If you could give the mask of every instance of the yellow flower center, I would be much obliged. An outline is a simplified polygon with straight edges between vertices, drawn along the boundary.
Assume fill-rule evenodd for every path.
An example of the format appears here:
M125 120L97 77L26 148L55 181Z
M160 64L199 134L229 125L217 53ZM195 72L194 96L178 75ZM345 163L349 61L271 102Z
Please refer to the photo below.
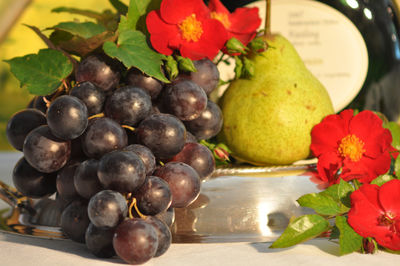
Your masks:
M351 161L355 162L359 161L362 157L363 153L367 150L364 149L364 142L358 138L358 137L353 134L349 134L341 140L338 150L342 157L346 157L350 159Z
M214 11L212 12L211 13L211 18L215 19L219 21L223 24L225 28L229 29L231 25L231 23L229 19L227 14L223 13L218 13Z
M191 14L191 15L187 17L179 24L179 28L181 32L183 40L190 41L197 42L203 34L203 30L202 25L200 21L196 19L196 15L195 14Z

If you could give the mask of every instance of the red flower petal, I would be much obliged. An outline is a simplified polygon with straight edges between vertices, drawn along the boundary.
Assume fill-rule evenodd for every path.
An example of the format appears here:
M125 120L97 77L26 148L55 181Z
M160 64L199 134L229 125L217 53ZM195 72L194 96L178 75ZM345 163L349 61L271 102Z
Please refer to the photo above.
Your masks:
M208 4L208 9L209 7L210 11L213 11L217 13L221 13L229 15L230 13L228 9L218 0L210 0Z
M312 142L310 147L313 153L317 157L324 153L328 152L337 151L338 145L342 139L348 134L348 125L353 115L353 110L345 110L339 115L329 115L323 119L321 123L317 124L312 130L311 134Z
M376 237L381 238L388 233L387 227L379 226L378 222L378 218L384 213L380 205L378 197L379 190L379 186L369 184L365 184L359 189L352 193L350 197L351 199L351 208L348 214L348 222L353 229L360 235L364 237Z
M386 129L382 128L382 121L377 115L370 111L362 111L353 118L349 126L350 132L354 134L363 141L365 145L364 147L366 151L365 154L368 156L373 158L380 155L383 152L391 145L392 139L390 132Z
M354 179L358 179L361 183L370 183L374 179L380 175L385 174L389 170L391 162L391 158L388 152L382 154L376 158L371 158L363 156L358 162L353 162L347 159L343 161L343 169L344 169L343 173L342 178L347 181Z
M400 180L396 179L389 181L382 185L380 189L379 196L379 200L385 212L390 213L391 213L395 216L400 218Z
M335 184L338 180L336 174L339 169L340 169L341 165L341 160L335 152L330 152L322 154L318 159L317 168L318 173L318 177L324 182L328 182L330 185Z
M229 17L229 19L231 23L229 30L234 33L240 33L238 34L248 33L256 32L261 23L261 20L259 16L259 9L256 7L252 8L237 8ZM245 21L247 23L242 23Z
M209 11L207 7L203 1L197 0L163 0L160 7L160 11L162 19L171 24L178 24L183 20L190 15L195 14L198 19L202 17L209 17Z
M169 48L168 44L168 39L167 39L161 35L151 35L150 38L151 44L152 42L152 47L158 52L165 55L170 55L173 53L173 49Z
M229 38L234 37L240 41L242 42L242 44L246 46L256 35L256 32L251 32L253 33L237 34L230 33L230 37L227 39L231 39Z
M160 53L167 55L173 54L171 53L174 51L172 50L178 48L170 45L170 43L179 38L179 32L176 26L165 23L161 18L159 11L151 11L146 18L146 23L148 30L151 35L150 38L151 43L154 49Z
M376 240L378 244L389 249L394 250L400 250L400 235L393 232L389 232L383 237L375 237ZM399 222L395 224L395 228L396 232L399 232L400 226L400 222Z
M390 231L384 237L380 238L376 238L377 242L381 245L390 249L395 250L400 250L400 188L400 180L395 179L388 182L384 184L380 187L379 195L378 195L380 203L386 214L392 217L394 224L386 226Z

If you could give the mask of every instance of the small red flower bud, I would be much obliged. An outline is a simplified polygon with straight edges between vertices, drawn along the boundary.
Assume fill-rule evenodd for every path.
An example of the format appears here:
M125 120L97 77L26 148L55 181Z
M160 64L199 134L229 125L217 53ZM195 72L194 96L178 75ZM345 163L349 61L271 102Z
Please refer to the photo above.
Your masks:
M376 252L376 244L373 239L369 238L363 238L363 248L364 252L368 254L372 254Z
M220 147L218 147L214 149L214 155L219 159L224 161L228 161L229 159L229 153L224 149Z

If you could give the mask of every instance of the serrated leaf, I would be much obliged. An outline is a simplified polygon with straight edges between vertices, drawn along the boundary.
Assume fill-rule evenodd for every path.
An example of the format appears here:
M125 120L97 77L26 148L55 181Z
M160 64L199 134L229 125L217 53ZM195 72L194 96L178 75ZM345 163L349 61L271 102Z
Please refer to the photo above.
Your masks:
M67 32L59 30L55 30L50 36L50 39L53 43L69 53L82 57L91 52L102 46L106 41L115 41L116 35L112 32L106 31L87 39L85 39L75 35L75 36Z
M348 211L350 209L342 203L341 198L341 196L339 192L339 184L334 184L323 191L319 193L319 194L332 198L338 205L340 209L340 213L344 213Z
M290 222L286 229L282 234L269 248L284 248L292 246L314 238L318 236L329 228L329 222L324 218L318 215L313 214L309 215L304 215L297 218Z
M349 208L351 207L350 196L353 191L354 193L354 189L353 186L342 179L341 179L339 184L338 187L338 193L340 201L343 205Z
M381 175L376 178L372 181L371 180L371 184L375 184L379 186L381 186L385 183L391 180L395 179L392 175L386 174L382 175Z
M79 36L83 38L87 39L102 33L106 31L106 28L102 25L91 22L81 22L83 23L75 22L62 22L50 28L55 29L62 30L70 33L70 34Z
M60 87L62 80L69 76L72 73L73 65L63 53L59 51L51 49L41 49L38 54L29 54L22 57L17 57L9 60L5 60L5 62L9 63L11 68L11 72L15 75L20 82L21 87L25 85L27 89L31 94L40 95L46 95L53 92Z
M122 2L118 0L109 0L109 1L114 8L121 14L125 15L126 14L128 10L128 6L126 5Z
M146 74L164 82L169 83L169 80L166 78L161 70L162 60L165 59L165 56L154 51L149 47L146 41L145 35L138 31L126 30L121 32L118 39L118 43L108 42L104 43L103 48L106 54L121 61L127 68L134 67L139 69Z
M65 31L58 30L54 30L50 35L49 37L50 41L56 45L57 46L59 46L61 43L66 42L70 40L75 36Z
M335 215L341 213L341 210L339 204L334 200L330 197L328 197L318 193L312 193L301 196L297 201L300 205L301 206L310 208L314 209L317 213L324 215Z
M392 135L392 145L395 149L400 150L400 125L395 122L392 121L384 124L383 123L383 127L389 129Z
M360 250L362 246L362 240L363 238L355 232L347 222L347 218L343 216L337 216L335 220L335 223L340 232L339 238L340 250L340 255L343 255L351 253Z

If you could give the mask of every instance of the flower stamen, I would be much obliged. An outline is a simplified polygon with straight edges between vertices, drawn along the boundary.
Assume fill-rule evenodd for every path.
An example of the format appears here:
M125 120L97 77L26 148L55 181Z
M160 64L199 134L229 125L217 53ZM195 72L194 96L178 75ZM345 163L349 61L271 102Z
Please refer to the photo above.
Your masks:
M227 14L223 13L218 13L214 11L212 12L211 13L211 18L215 19L221 22L226 29L229 29L231 25L231 23Z
M364 149L365 143L353 134L349 134L341 140L341 142L339 145L338 150L341 156L345 158L349 158L351 161L355 162L359 161L362 157L363 153L367 150Z
M178 25L182 35L182 38L187 41L191 41L196 42L200 39L203 33L202 23L198 20L197 21L196 16L195 14L191 14L191 15L187 17Z
M396 224L395 217L392 213L388 212L385 213L378 217L378 225L383 226L389 227L391 231L396 233L397 230L396 229L395 222Z

